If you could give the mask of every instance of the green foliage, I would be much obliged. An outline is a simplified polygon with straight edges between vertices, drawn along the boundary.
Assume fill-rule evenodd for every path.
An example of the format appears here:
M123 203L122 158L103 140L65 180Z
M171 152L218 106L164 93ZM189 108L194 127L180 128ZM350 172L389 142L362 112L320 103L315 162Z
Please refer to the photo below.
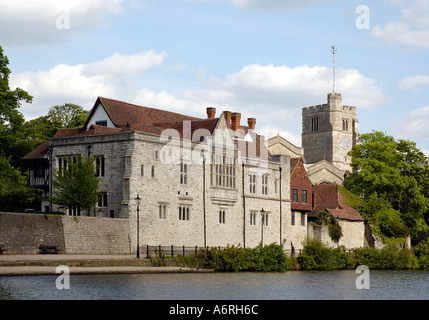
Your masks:
M264 246L260 245L254 248L243 248L239 246L228 246L220 250L217 248L202 249L196 254L183 258L183 260L188 266L195 267L197 266L202 268L213 269L216 271L228 272L249 271L279 271L294 270L298 267L296 259L288 257L284 251L283 245L271 244Z
M315 223L319 225L328 225L329 228L328 231L330 238L334 241L339 241L340 239L343 235L341 226L339 224L331 214L325 210L323 210L319 212L318 217Z
M344 247L337 248L331 248L324 244L320 241L315 239L307 239L304 244L304 248L298 259L303 270L324 270L347 269L354 269L359 265L365 265L372 269L415 269L427 267L424 263L429 261L428 256L429 251L422 251L421 257L414 255L413 250L403 248L393 241L387 245L383 249L367 248L359 248L345 251Z
M414 248L414 250L415 254L418 259L418 261L420 269L429 270L429 241L426 240L421 242L417 245Z
M64 209L71 208L82 208L89 209L93 207L99 198L99 194L97 191L99 179L93 175L95 171L94 160L92 157L77 157L75 163L69 158L65 156L66 165L60 170L56 170L52 183L54 194L51 201Z
M381 234L390 237L402 237L407 234L415 236L422 228L427 229L426 223L422 226L424 220L429 221L429 166L425 165L427 158L416 146L414 142L403 140L397 140L381 132L373 131L372 133L362 134L360 138L360 144L354 146L349 153L352 157L352 162L355 172L346 177L343 183L344 187L365 200L366 205L361 207L364 217L369 220Z
M306 239L304 243L304 248L301 254L298 258L298 262L299 261L303 270L323 270L346 269L352 268L355 264L352 256L348 255L343 246L337 249L331 248L324 244L320 241L316 239Z
M9 160L4 157L0 157L0 211L22 211L33 201L34 201L37 195L33 189L27 186L27 178L21 174L21 172L10 164Z

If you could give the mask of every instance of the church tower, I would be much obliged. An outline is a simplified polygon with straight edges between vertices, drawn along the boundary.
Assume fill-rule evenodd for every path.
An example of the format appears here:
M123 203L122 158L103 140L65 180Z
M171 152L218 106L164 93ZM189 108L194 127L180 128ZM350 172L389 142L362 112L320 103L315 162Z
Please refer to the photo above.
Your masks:
M350 165L351 159L347 154L357 142L358 134L358 121L356 118L356 108L342 105L342 94L333 92L328 94L326 104L302 108L302 146L304 149L304 156L308 164L316 163L322 160L326 160L330 162L339 169L351 172L352 170Z

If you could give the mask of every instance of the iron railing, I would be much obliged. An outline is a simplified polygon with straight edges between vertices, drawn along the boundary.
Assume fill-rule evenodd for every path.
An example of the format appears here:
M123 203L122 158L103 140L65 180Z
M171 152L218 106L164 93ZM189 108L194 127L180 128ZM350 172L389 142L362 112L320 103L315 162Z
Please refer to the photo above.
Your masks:
M186 256L198 253L199 250L203 249L207 249L216 248L219 250L226 249L223 247L208 247L204 248L203 246L164 246L160 245L154 246L146 245L145 249L140 251L144 253L148 259L152 257L171 257L173 258L179 256ZM291 248L293 249L285 249L284 251L288 256L293 257L298 257L301 253L301 249Z

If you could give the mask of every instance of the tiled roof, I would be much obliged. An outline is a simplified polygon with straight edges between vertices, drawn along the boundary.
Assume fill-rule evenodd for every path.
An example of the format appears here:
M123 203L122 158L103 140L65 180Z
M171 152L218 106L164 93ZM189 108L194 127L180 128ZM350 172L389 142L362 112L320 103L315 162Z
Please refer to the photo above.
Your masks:
M156 126L155 123L170 123L182 121L201 120L201 119L163 110L141 106L99 96L96 102L87 121L91 118L92 113L99 102L101 102L112 121L117 127L124 127L128 125L132 127L135 126ZM85 127L88 125L85 122Z
M48 141L44 143L35 148L35 149L23 157L23 158L21 159L26 160L43 159L48 151L49 147L49 141Z
M337 217L340 219L352 221L364 221L361 215L356 210L349 206L344 204L343 196L338 190L338 184L321 184L319 185L314 185L313 188L314 196L314 200L315 206L312 213L312 216L316 216L321 210L326 210L335 217Z

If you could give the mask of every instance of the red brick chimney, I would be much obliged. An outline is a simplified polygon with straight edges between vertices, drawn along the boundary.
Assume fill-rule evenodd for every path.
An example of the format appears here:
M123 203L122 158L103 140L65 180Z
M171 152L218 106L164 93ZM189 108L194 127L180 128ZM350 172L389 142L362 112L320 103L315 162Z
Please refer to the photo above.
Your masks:
M248 125L248 127L253 130L255 130L256 119L254 118L249 118L247 119Z
M235 131L240 127L240 123L241 115L240 113L235 112L231 114L231 129Z
M228 129L229 128L231 127L231 112L229 111L224 111L226 121Z
M212 107L207 107L206 111L207 113L207 119L211 119L215 118L216 108Z

